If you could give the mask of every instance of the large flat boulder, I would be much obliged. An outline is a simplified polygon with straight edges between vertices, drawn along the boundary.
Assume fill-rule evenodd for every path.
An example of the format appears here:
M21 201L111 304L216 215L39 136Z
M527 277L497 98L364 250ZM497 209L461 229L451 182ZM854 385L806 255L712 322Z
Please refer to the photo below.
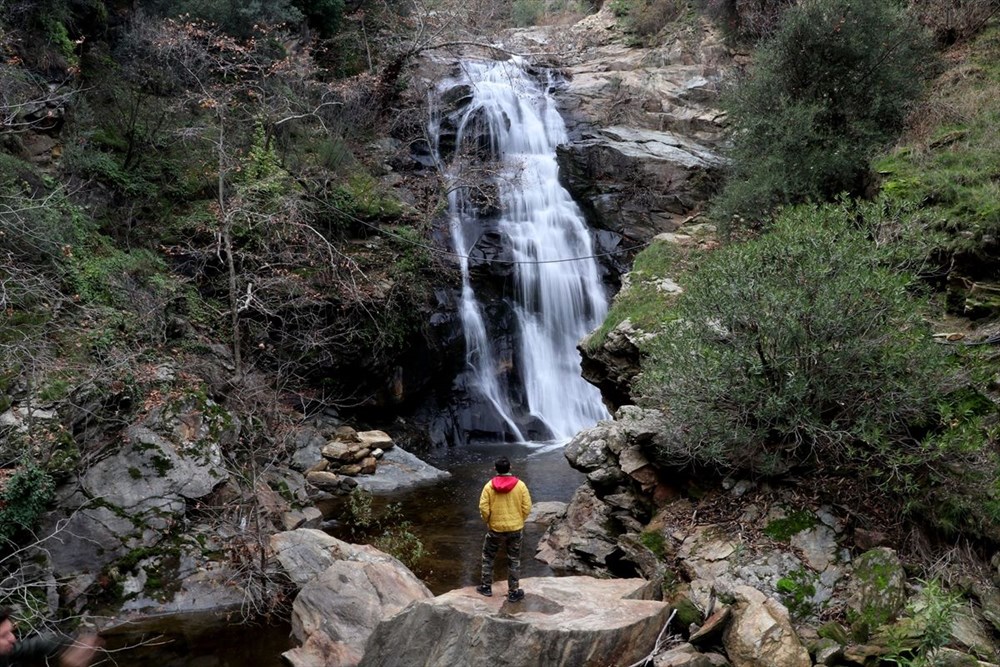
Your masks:
M361 664L365 667L451 667L457 665L490 665L494 667L624 667L649 654L671 611L667 603L643 599L651 586L643 579L600 579L578 576L530 578L522 581L526 596L520 603L506 602L504 583L497 583L492 599L481 597L471 587L455 590L432 599L416 601L399 614L380 623L369 640Z

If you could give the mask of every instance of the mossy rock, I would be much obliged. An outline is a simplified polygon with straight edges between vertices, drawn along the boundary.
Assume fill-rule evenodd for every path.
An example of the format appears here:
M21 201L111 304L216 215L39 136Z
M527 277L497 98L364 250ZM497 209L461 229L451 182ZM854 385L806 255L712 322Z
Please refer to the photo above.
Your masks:
M896 619L905 606L906 602L905 584L906 576L902 565L895 551L887 548L877 548L864 553L854 561L847 599L847 616L853 637L859 641L866 641L875 629Z
M687 596L680 594L670 601L670 603L676 612L676 617L677 627L686 628L693 624L701 624L704 619L701 611Z

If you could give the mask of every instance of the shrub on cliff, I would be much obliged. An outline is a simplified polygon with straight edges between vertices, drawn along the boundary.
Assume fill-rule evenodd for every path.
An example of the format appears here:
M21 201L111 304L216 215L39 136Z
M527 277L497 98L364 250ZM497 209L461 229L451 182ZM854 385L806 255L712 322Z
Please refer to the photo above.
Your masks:
M753 68L722 97L732 129L731 172L727 186L714 203L714 216L724 224L761 223L780 204L827 201L842 192L857 193L863 188L869 155L899 132L911 104L921 92L932 53L926 32L896 4L879 0L807 0L784 14L776 33L755 51Z
M924 446L920 440L937 422L937 402L948 373L940 347L932 344L907 276L886 267L886 254L855 224L845 206L791 208L779 218L771 232L751 242L727 246L706 256L684 282L685 288L665 329L650 346L638 388L645 404L664 409L682 432L683 454L693 463L754 474L778 474L798 465L825 465L886 471L890 475L923 464L944 449ZM676 462L678 451L663 454Z

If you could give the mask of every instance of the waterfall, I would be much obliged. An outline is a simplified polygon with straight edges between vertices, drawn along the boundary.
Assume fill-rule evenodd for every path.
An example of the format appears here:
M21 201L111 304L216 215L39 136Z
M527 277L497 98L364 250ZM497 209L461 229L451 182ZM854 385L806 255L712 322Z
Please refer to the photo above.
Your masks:
M563 441L608 415L597 388L582 379L577 342L604 320L608 301L593 254L592 240L579 208L559 182L555 148L568 140L565 125L550 94L551 80L539 81L530 75L521 61L495 62L464 61L460 77L443 83L438 93L460 92L462 104L447 118L435 113L429 129L449 181L449 214L453 246L460 259L462 282L460 313L466 347L466 383L479 400L469 429L520 442L548 440ZM493 276L492 292L502 300L512 339L499 350L498 322L492 321L480 293L491 288L481 274ZM444 123L452 130L454 146L442 140Z

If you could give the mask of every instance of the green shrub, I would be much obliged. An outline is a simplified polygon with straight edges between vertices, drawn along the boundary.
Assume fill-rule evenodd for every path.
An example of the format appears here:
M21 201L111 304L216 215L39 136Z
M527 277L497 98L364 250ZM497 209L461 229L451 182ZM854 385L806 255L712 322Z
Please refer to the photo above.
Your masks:
M147 250L124 251L113 246L104 239L96 236L93 246L76 248L66 259L69 286L85 303L126 308L138 305L135 300L140 291L151 293L158 291L153 278L165 270L164 262L159 256ZM171 283L163 291L171 290L176 286Z
M945 373L940 347L932 345L916 301L909 292L911 278L882 266L886 254L850 223L847 209L828 206L791 209L778 219L773 231L752 242L724 247L708 255L685 280L685 287L665 331L650 344L638 387L645 405L665 408L682 433L684 451L692 461L762 473L780 473L796 463L824 461L858 466L877 458L872 467L925 457L911 429L933 423L936 395ZM667 461L677 453L663 452Z
M362 171L356 171L332 189L328 196L327 202L333 226L342 229L349 229L358 225L358 221L370 221L398 217L403 211L402 204L381 186L372 176Z
M640 37L650 37L657 34L670 23L680 17L687 7L687 3L680 0L635 0L628 4L623 17L626 30Z
M0 542L7 542L24 532L32 530L54 496L54 483L50 475L43 469L33 464L18 467L2 486L0 493Z
M348 500L345 519L351 538L367 542L398 559L409 568L415 567L425 554L423 543L413 531L411 522L403 518L400 506L392 503L380 511L373 507L373 499L371 493L358 487L351 492Z
M544 0L514 0L511 11L511 16L513 24L518 27L524 27L538 24L545 11L545 4Z
M879 0L807 0L784 14L776 34L756 49L752 71L723 94L722 104L730 116L732 144L729 182L712 207L714 217L724 225L759 225L779 204L826 201L843 192L856 193L863 188L869 156L898 133L912 104L921 92L931 58L930 40L922 29L897 5Z
M936 664L933 654L936 649L948 645L952 639L952 629L955 618L962 606L961 596L948 590L937 580L922 582L922 587L914 600L907 605L907 616L901 623L889 627L884 640L891 652L882 660L902 667L929 667ZM972 660L969 664L974 664L979 661Z
M261 27L300 22L305 16L297 5L307 6L306 11L318 20L333 20L339 25L335 0L302 0L297 3L290 0L277 0L241 2L232 2L228 0L142 0L141 4L148 10L160 15L171 17L183 16L212 23L229 34L241 38L252 37Z
M294 0L293 4L301 11L311 26L318 30L322 37L329 37L335 34L340 29L343 17L344 8L344 0Z
M700 0L699 3L704 11L721 26L728 40L738 43L752 43L772 34L779 22L782 13L795 4L795 0Z

